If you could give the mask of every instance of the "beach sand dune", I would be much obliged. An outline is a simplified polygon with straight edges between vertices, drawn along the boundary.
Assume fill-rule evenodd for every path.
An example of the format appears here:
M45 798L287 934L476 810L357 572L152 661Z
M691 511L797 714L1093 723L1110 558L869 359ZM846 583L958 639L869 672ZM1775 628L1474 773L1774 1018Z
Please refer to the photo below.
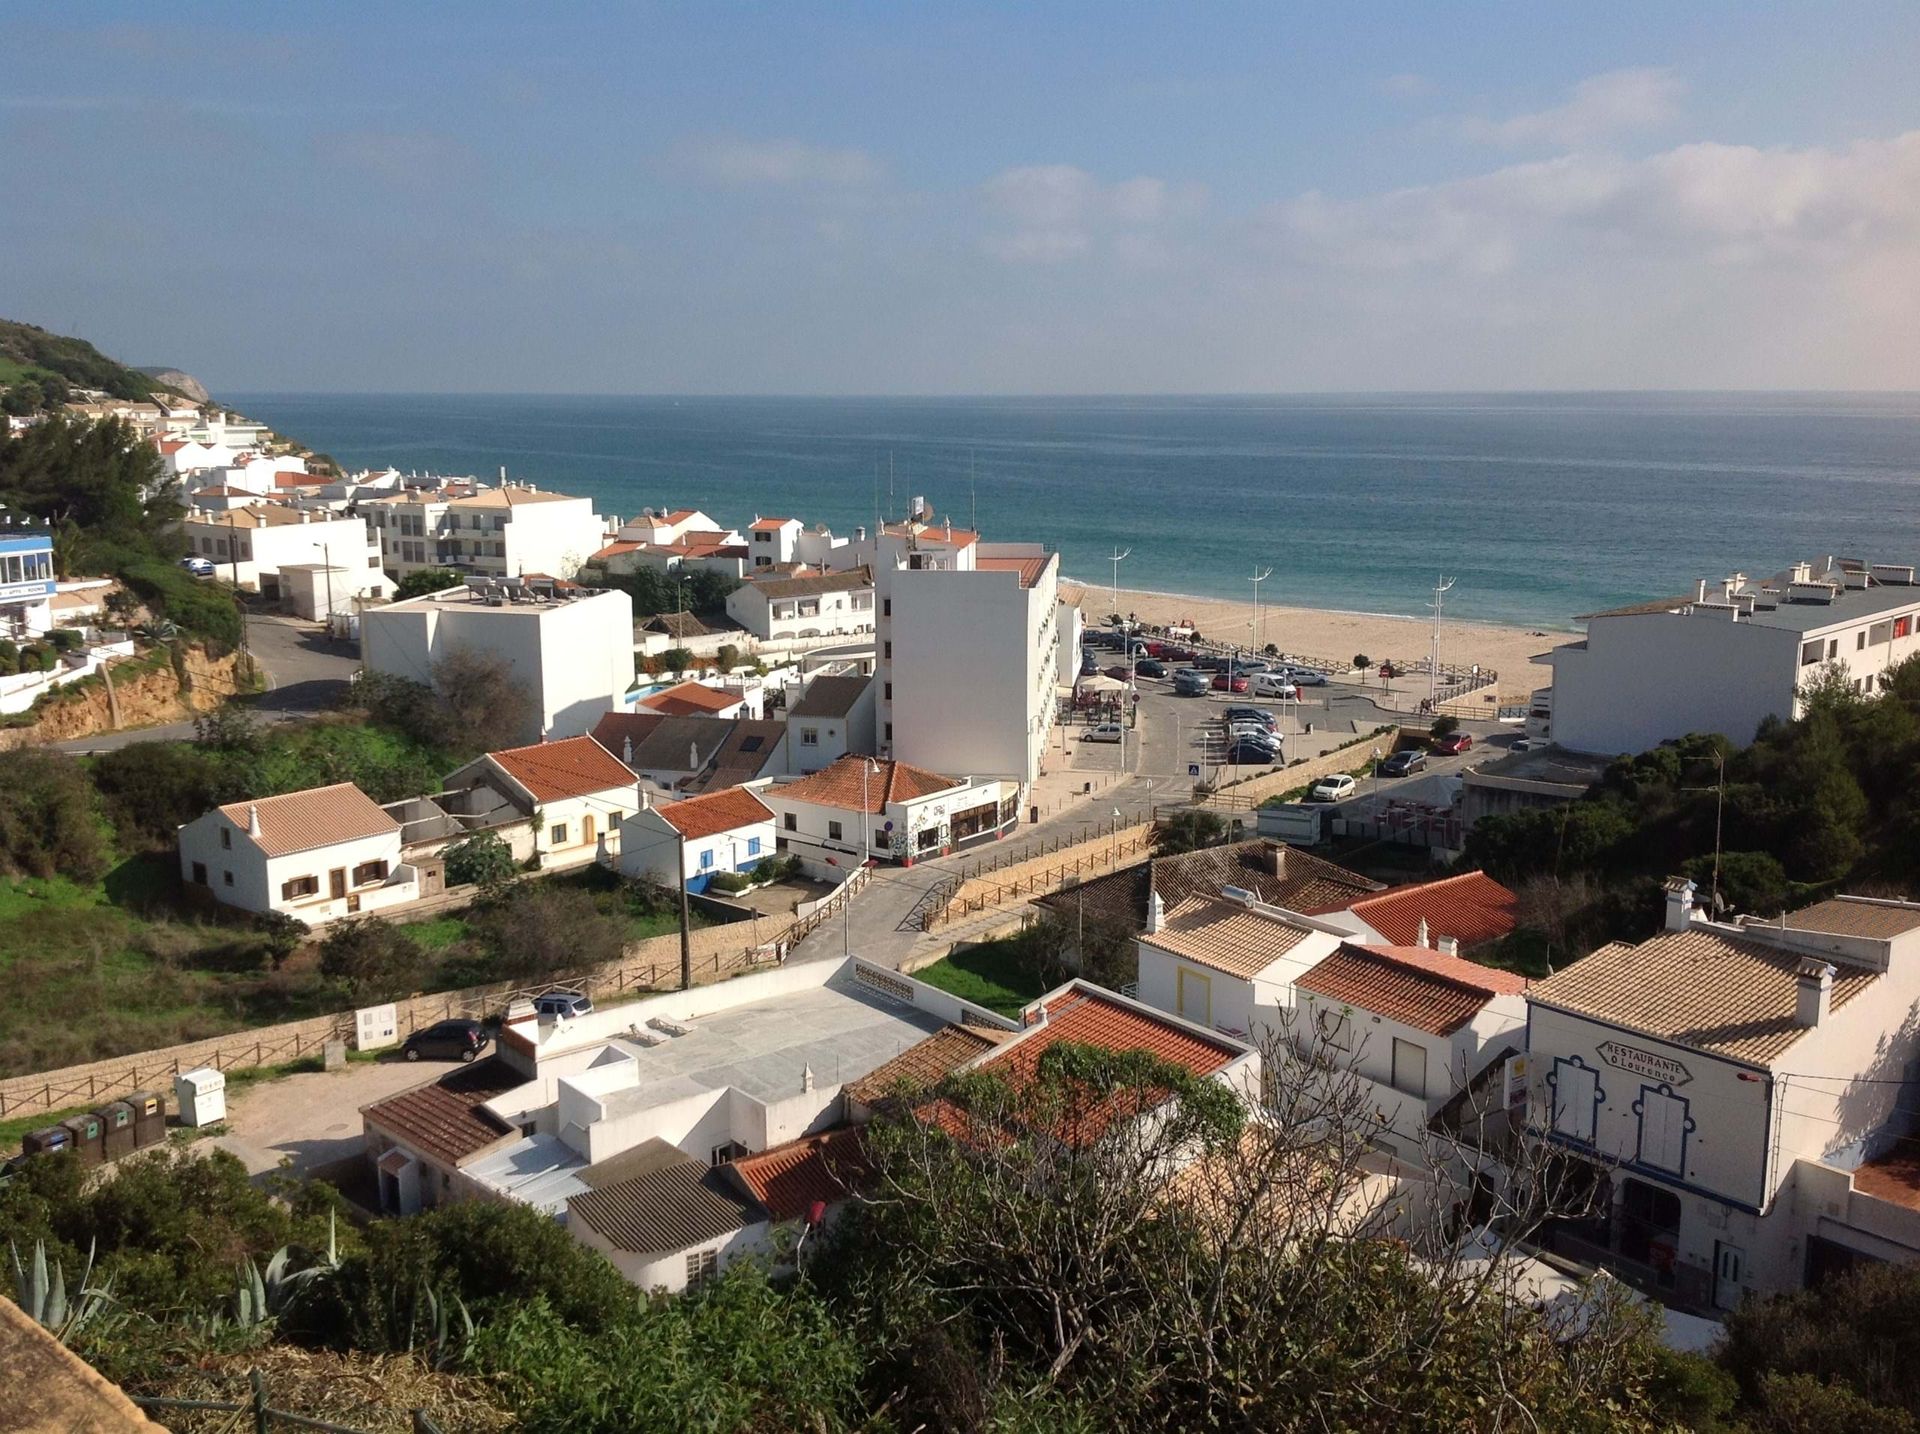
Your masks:
M1261 620L1262 641L1287 654L1343 664L1362 653L1377 663L1385 659L1406 662L1425 659L1431 646L1432 622L1414 618L1263 605ZM1489 668L1498 673L1501 700L1518 701L1551 682L1550 670L1529 660L1573 635L1489 624L1442 621L1441 663ZM1121 588L1118 595L1121 610L1148 624L1164 625L1184 620L1214 641L1256 644L1253 603L1142 592ZM1064 577L1059 585L1062 599L1080 605L1090 626L1103 622L1112 608L1112 591L1106 587Z

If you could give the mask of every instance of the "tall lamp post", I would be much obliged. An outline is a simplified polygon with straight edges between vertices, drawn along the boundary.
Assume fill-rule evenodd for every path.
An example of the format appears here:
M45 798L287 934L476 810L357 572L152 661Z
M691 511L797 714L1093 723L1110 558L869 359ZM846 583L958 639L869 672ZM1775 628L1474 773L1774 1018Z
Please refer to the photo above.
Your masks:
M1434 619L1430 660L1430 679L1429 710L1431 715L1437 715L1437 702L1442 606L1444 597L1454 584L1455 580L1441 577L1434 588L1434 599L1430 605L1433 609Z
M1112 565L1112 584L1111 593L1112 611L1116 618L1119 614L1117 596L1117 575L1119 563L1129 557L1131 552L1131 548L1124 550L1117 550L1111 555L1109 560Z
M329 545L323 542L315 542L310 545L322 552L327 594L327 625L331 636L331 620L335 610Z
M1269 567L1263 570L1256 570L1251 578L1254 591L1254 603L1255 645L1256 653L1264 653L1264 628L1263 613L1260 601L1260 584L1272 574L1273 569Z

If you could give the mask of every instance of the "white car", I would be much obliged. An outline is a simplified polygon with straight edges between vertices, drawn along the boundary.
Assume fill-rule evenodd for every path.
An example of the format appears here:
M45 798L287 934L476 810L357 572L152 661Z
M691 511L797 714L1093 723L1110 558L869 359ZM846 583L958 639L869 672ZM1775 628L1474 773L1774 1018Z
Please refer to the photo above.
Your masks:
M1104 723L1089 728L1083 735L1081 740L1089 742L1118 743L1123 742L1125 730L1124 725L1117 723Z
M1343 774L1337 774L1322 779L1313 785L1308 794L1309 800L1317 802L1339 802L1352 797L1358 788L1354 776Z
M1249 679L1249 696L1287 700L1298 700L1298 687L1289 675L1276 673L1257 673Z

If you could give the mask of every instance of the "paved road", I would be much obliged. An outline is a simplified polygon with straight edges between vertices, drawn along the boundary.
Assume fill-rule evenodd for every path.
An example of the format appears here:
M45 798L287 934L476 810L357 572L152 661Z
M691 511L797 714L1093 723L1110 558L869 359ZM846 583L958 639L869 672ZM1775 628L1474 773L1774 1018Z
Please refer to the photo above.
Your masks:
M270 687L251 704L251 710L265 722L300 720L336 706L359 662L355 645L329 639L318 625L276 615L252 615L248 624L250 644ZM78 753L106 751L143 741L191 739L195 730L192 720L102 734L54 744L58 749Z

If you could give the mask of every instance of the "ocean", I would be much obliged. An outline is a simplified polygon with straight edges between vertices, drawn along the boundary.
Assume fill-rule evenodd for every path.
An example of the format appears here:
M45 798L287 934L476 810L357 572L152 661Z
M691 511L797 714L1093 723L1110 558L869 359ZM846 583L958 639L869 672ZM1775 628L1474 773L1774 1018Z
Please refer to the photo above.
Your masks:
M629 517L643 507L696 507L735 527L759 515L794 516L841 530L903 512L914 495L991 540L1047 542L1060 550L1066 574L1106 585L1117 549L1122 588L1249 600L1253 572L1272 568L1260 596L1273 604L1423 616L1437 577L1452 577L1447 616L1560 630L1592 609L1686 591L1698 577L1775 571L1795 560L1834 552L1899 563L1920 562L1920 394L1603 394L1108 398L827 399L287 394L223 394L233 406L349 466L376 465L522 481L593 498L601 511Z

